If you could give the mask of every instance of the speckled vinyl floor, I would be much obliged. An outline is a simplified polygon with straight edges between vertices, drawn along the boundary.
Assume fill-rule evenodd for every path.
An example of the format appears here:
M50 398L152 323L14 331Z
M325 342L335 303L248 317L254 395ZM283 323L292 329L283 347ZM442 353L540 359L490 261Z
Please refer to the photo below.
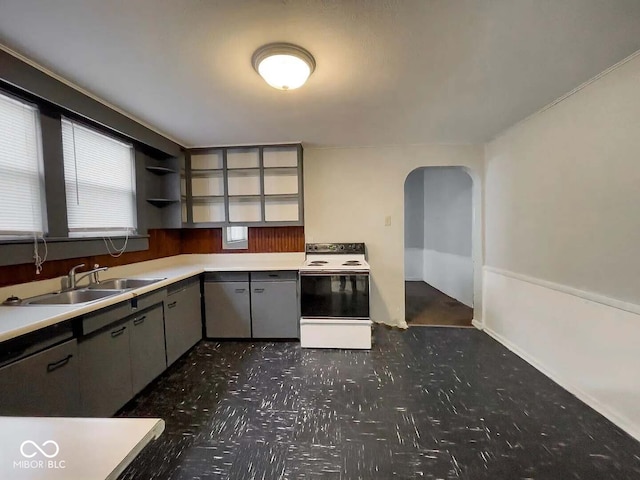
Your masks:
M640 479L640 444L486 335L474 329L414 327L405 332L378 327L374 331L375 347L369 351L302 350L298 343L280 342L250 343L234 342L220 343L203 341L121 411L121 416L157 416L166 420L164 435L148 446L119 478L124 479L267 479L488 479L586 479Z

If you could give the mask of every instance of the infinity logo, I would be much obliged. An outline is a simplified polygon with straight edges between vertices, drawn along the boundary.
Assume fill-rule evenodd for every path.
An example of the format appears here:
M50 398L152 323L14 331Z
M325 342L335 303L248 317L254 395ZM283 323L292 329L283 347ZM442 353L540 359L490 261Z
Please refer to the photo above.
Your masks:
M42 448L35 443L34 441L30 440L26 440L21 444L20 449L21 454L26 458L33 458L39 452L47 458L53 458L57 456L59 452L59 445L55 441L51 440L46 441L42 444ZM49 454L42 449L48 445L53 445L54 449L55 449L53 453ZM25 452L25 446L30 445L37 450L30 454Z

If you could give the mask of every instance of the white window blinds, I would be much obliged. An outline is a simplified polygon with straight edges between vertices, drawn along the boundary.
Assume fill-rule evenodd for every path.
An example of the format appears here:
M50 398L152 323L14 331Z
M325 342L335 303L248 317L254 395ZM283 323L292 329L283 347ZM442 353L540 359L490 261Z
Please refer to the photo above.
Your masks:
M227 227L226 232L227 242L247 241L248 237L248 231L247 227L241 226L233 226L231 227Z
M65 181L69 234L70 237L103 236L113 236L134 233L137 225L136 212L135 168L133 147L64 118L62 128Z
M18 237L44 234L46 230L44 207L44 181L38 112L36 107L4 95L0 93L0 237Z
M232 249L248 249L248 227L244 226L232 226L230 227L225 227L223 230L223 250Z

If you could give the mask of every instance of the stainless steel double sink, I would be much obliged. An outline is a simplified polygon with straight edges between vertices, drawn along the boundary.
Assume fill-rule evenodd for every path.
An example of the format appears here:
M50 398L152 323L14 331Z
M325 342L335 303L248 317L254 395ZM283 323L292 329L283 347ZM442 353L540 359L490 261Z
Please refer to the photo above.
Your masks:
M99 283L90 284L89 286L70 290L50 293L29 298L22 301L19 305L66 305L81 304L93 302L137 288L147 286L165 279L166 278L131 279L125 278L107 280Z

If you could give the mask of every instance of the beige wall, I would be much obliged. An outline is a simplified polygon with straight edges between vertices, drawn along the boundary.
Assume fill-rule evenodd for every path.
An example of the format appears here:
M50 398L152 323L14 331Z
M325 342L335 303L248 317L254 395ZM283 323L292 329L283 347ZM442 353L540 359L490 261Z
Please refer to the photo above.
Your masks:
M638 54L556 104L515 126L487 146L485 172L485 229L486 261L484 280L484 328L492 335L632 435L640 440L640 350L637 345L640 334L640 215L640 58Z
M479 274L482 260L480 207L483 148L478 146L430 146L398 146L362 148L333 148L323 149L305 148L304 157L305 213L305 234L307 242L366 242L372 278L371 316L374 321L391 325L404 326L404 183L407 176L414 169L426 166L466 166L474 179L474 257ZM480 278L476 283L475 305L480 305ZM386 216L391 216L391 226L385 226Z
M640 55L559 103L516 126L488 145L486 151L486 265L531 276L618 299L640 304L640 254L640 222L638 213L640 209Z

